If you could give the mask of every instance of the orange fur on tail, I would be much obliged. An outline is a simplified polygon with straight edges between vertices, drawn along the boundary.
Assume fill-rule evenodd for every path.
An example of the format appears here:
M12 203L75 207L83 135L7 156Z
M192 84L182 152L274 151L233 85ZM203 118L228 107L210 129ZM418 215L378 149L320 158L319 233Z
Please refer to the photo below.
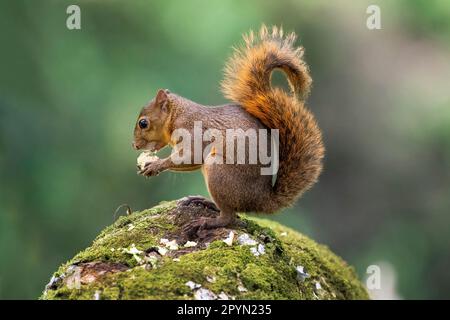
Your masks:
M225 78L222 83L222 89L226 97L238 103L248 112L257 118L269 128L279 129L280 145L279 154L280 165L276 182L273 188L273 196L269 199L264 211L271 212L292 204L301 194L316 182L322 169L322 160L324 156L324 150L320 130L311 112L304 106L303 101L309 93L312 81L307 66L303 60L303 47L294 47L296 36L293 32L284 37L281 28L274 27L269 31L264 25L257 36L252 32L244 36L245 46L237 48L225 68ZM291 89L291 94L271 86L271 75L274 69L279 69L286 73Z

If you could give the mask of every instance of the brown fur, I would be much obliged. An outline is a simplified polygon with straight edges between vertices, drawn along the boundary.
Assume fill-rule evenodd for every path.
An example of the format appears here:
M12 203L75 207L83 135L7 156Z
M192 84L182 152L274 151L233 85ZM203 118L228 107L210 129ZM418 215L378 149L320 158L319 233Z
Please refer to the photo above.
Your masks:
M261 164L224 164L174 165L170 157L148 165L141 173L147 176L155 175L165 170L186 171L201 169L210 194L221 213L219 217L200 222L201 226L209 228L226 225L232 222L236 212L254 212L269 213L291 204L306 190L316 182L321 171L324 152L320 131L312 114L304 105L302 100L308 95L311 84L307 66L302 60L303 48L294 48L295 34L292 33L283 38L283 30L273 27L271 32L263 25L257 38L252 32L244 38L245 44L244 48L237 49L225 68L225 78L222 84L224 95L239 104L213 107L206 107L164 90L160 90L155 98L141 112L138 121L143 118L149 119L151 126L143 131L136 123L134 145L136 149L147 148L156 150L167 144L174 145L177 141L170 141L169 137L175 128L183 128L193 131L194 121L202 121L204 129L211 128L219 129L224 133L226 129L272 128L279 129L280 143L280 166L275 185L271 186L272 177L260 175ZM291 95L270 85L271 74L274 69L280 69L286 73L292 90ZM214 157L225 157L213 151L209 156Z

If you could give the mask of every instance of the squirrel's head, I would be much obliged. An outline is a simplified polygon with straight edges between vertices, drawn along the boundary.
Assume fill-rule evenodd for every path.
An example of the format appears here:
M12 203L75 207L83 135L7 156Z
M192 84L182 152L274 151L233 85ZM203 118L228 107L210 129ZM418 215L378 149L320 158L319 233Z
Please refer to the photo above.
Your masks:
M132 145L136 150L143 149L153 152L159 150L165 146L170 142L169 122L168 120L170 116L170 92L167 90L160 89L157 93L156 97L146 106L143 108L137 120L134 131L134 139Z

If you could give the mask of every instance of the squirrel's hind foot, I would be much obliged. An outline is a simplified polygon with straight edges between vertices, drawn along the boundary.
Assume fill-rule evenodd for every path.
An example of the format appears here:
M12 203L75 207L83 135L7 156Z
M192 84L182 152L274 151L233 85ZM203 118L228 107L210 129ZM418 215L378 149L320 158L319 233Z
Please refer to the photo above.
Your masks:
M187 236L190 239L197 237L204 238L207 231L208 230L226 227L235 223L237 219L234 214L227 215L221 214L219 216L214 218L204 217L194 220L190 222L183 227L183 231Z

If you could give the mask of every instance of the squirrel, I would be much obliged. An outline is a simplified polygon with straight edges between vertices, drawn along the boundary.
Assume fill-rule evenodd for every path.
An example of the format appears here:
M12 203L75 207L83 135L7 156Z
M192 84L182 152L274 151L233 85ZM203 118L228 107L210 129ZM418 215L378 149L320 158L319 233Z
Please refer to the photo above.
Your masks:
M173 158L174 152L167 158L149 162L138 173L147 177L156 175L165 170L183 172L201 169L210 195L213 201L200 197L186 197L189 203L201 204L220 212L216 217L204 217L190 223L187 228L192 232L197 233L201 230L228 226L238 221L237 212L272 213L291 205L317 181L323 167L322 162L325 152L321 132L313 115L305 106L304 102L309 93L312 81L308 67L303 60L304 47L295 47L296 34L292 32L284 37L282 29L275 26L270 29L263 25L257 34L251 31L243 36L244 45L237 48L224 69L225 76L221 85L224 96L236 103L213 107L201 105L161 88L154 98L141 110L135 126L133 146L136 150L143 149L155 152L168 145L174 147L178 141L172 137L174 130L180 128L193 132L195 122L201 121L203 127L217 129L224 132L228 129L239 128L243 130L264 128L279 130L279 167L274 184L270 175L261 175L260 168L262 164L231 164L209 163L204 159L199 163L174 163ZM291 93L271 85L271 75L275 68L285 72L290 88ZM209 155L215 157L225 157L212 149Z

